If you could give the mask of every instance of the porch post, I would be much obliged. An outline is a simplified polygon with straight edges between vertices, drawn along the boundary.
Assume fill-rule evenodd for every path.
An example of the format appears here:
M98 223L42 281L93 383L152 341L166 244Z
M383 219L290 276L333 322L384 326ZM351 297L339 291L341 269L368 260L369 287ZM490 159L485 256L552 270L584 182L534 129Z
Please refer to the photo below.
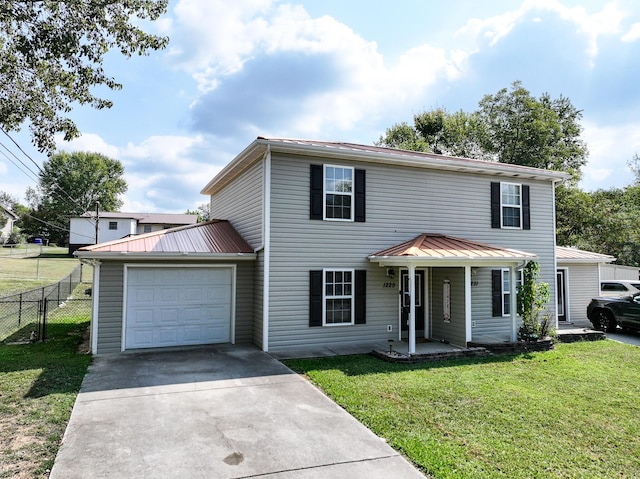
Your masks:
M472 341L472 314L471 291L471 266L465 266L465 322L466 342Z
M510 313L512 328L511 341L513 342L517 341L517 299L516 276L516 267L511 265L509 269L510 279Z
M408 351L410 355L415 353L416 336L415 327L415 267L413 264L409 264L408 275L409 288L410 300L409 323L409 340Z

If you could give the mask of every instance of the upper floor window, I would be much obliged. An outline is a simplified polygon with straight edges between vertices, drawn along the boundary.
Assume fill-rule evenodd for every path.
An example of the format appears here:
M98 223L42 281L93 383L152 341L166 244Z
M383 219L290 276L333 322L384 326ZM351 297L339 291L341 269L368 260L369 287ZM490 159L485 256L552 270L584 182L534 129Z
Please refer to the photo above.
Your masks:
M344 220L353 221L353 168L345 167L341 167L324 165L324 219Z
M118 225L117 221L109 221L108 229L111 230L116 230L118 229Z
M310 220L348 221L364 222L366 209L365 200L365 170L342 166L330 165L310 165Z
M491 224L492 228L522 229L527 230L531 229L530 218L530 189L528 185L504 182L491 182Z
M521 185L509 183L501 183L501 203L502 227L515 228L521 228L522 205L521 198Z

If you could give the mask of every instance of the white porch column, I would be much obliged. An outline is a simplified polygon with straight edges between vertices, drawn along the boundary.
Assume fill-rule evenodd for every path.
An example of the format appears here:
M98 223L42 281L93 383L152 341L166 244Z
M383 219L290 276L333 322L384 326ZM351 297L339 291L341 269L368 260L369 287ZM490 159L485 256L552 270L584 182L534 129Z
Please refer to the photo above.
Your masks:
M415 308L416 310L415 301L415 267L413 264L409 264L408 275L409 288L410 300L409 323L409 341L408 350L409 354L415 353L416 338L415 323Z
M510 313L512 329L511 340L513 342L517 341L517 299L516 276L516 267L511 265L509 269L510 281Z
M465 266L465 322L466 342L472 341L472 314L471 291L471 266Z

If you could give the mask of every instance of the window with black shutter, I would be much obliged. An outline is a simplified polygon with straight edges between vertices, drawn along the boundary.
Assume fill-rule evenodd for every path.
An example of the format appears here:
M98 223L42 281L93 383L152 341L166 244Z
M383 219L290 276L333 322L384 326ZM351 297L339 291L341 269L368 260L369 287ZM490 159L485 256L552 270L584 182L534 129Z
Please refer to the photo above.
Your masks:
M329 165L310 165L310 220L349 221L364 222L366 217L366 189L365 170L349 167Z
M310 270L309 327L341 325L360 324L366 324L366 270L335 269L327 269L323 270Z
M528 230L531 228L530 219L530 186L505 182L491 182L491 228L498 228L521 229Z

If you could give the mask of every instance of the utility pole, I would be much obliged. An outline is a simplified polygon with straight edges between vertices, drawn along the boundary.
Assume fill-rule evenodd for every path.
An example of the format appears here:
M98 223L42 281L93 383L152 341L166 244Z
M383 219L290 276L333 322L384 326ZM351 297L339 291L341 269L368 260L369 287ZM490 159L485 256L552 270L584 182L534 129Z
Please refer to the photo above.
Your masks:
M96 201L96 208L95 227L95 243L98 244L99 242L99 203L100 202Z

